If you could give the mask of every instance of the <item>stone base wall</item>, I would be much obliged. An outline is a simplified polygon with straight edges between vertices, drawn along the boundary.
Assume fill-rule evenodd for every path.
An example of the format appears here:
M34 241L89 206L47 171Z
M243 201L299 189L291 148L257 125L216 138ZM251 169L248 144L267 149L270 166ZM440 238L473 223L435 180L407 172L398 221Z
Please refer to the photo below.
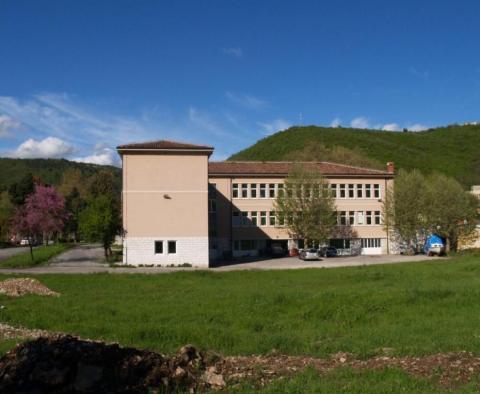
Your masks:
M209 267L209 246L208 237L194 237L172 238L160 237L126 237L124 241L123 252L123 264L138 265L142 264L147 265L153 264L168 265L172 264L179 265L187 263L195 267ZM167 240L176 240L176 254L168 254ZM163 250L163 254L155 254L155 241L164 240Z

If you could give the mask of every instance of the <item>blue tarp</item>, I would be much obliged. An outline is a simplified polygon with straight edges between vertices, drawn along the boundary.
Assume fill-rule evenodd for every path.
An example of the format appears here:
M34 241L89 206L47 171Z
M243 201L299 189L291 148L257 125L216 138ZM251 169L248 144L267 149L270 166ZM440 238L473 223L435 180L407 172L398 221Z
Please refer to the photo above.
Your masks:
M433 234L428 237L427 237L426 241L424 245L424 253L427 253L432 244L440 244L444 246L445 246L445 242L443 238L435 234Z

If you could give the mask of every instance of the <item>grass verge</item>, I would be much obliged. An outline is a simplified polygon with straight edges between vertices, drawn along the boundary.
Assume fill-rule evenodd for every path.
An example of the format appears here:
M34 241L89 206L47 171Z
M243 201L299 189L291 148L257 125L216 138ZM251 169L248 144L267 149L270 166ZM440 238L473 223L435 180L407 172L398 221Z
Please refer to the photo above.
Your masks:
M34 258L32 262L31 256L29 250L20 253L3 260L0 260L0 268L26 268L43 264L47 262L52 258L61 253L72 247L68 244L53 244L55 245L41 246L33 249L33 254Z

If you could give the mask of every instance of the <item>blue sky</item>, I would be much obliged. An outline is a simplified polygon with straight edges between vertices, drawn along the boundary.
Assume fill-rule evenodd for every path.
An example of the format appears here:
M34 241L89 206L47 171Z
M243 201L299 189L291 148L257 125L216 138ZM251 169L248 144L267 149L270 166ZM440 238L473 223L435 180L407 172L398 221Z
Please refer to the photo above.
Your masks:
M480 120L480 51L478 46L480 5L478 1L270 1L219 1L33 0L0 0L0 155L19 157L60 157L100 163L119 163L113 147L121 143L165 138L213 145L216 149L214 159L223 159L269 134L296 124L335 125L380 128L394 131L406 127L415 130L441 125Z

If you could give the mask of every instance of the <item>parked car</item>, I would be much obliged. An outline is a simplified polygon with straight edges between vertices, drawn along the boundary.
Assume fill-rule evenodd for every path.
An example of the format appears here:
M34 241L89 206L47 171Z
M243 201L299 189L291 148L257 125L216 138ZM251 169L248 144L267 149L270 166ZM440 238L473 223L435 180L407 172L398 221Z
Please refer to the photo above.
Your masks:
M443 238L435 234L433 234L428 237L427 238L424 247L424 253L430 256L438 255L439 256L444 255L446 250L445 246L445 242Z
M303 260L319 260L319 253L317 249L311 248L310 249L306 249L301 251L299 255L299 258Z
M24 239L21 239L19 244L21 245L19 246L26 246L30 245L30 240L27 238L23 238Z
M338 253L337 249L335 247L331 246L327 246L319 249L319 255L322 257L337 257Z

